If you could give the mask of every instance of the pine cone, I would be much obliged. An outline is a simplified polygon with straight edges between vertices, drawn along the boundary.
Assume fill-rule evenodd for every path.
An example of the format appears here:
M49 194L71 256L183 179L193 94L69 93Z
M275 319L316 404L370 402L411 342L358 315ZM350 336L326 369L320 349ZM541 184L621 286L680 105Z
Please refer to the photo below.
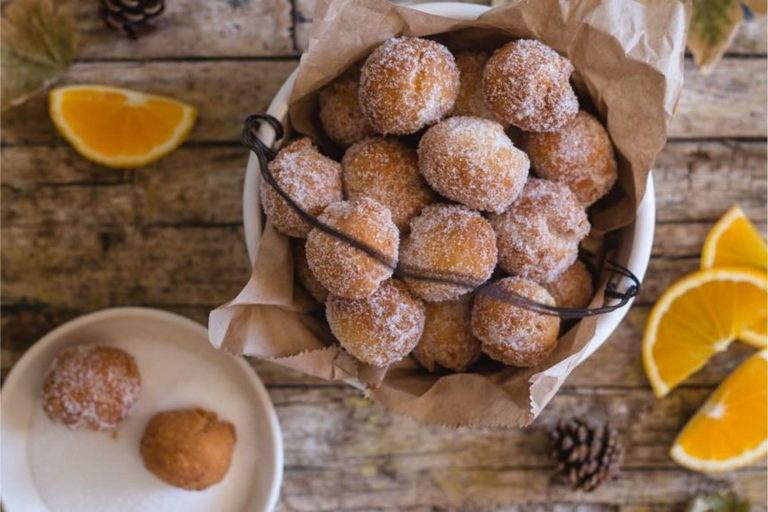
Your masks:
M579 489L588 492L594 490L603 482L610 479L618 472L623 451L617 431L608 424L596 425L575 418L568 421L561 420L551 434L553 449L552 455L558 463L557 470L558 474L566 478L573 489Z
M121 32L130 39L136 39L151 28L151 21L165 11L164 0L101 0L100 14L105 23L109 28Z

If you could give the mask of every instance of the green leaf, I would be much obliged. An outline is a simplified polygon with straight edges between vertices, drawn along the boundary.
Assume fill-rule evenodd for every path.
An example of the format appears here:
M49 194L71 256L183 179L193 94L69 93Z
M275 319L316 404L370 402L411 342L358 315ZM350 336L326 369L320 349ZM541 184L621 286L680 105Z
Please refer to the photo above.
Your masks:
M77 36L74 18L69 6L60 0L16 0L5 6L0 25L0 50L2 109L21 103L31 95L50 84L65 72L74 59L77 47Z
M697 496L687 505L686 512L750 512L750 503L746 500L742 500L732 491L724 494L718 493Z
M695 63L703 73L708 73L720 59L730 43L742 19L743 15L740 0L693 0L693 8L687 43L688 47L693 54Z

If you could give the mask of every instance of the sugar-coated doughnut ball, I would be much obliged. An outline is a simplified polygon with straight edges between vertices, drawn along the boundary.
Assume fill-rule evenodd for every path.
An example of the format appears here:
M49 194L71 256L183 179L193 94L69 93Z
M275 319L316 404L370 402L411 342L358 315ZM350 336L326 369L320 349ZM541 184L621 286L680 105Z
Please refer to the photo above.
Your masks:
M359 105L358 93L360 72L359 67L355 66L321 89L318 96L319 104L319 120L324 131L332 141L344 148L366 137L372 133L372 129L365 118Z
M421 139L418 150L420 170L430 185L441 195L475 209L498 213L507 208L520 194L528 175L529 161L525 153L515 147L499 123L485 119L459 116L447 119L430 128Z
M459 88L459 72L453 57L446 47L434 41L413 37L396 37L385 42L370 54L362 68L359 93L360 105L365 116L376 132L383 134L404 135L414 133L426 126L438 121L450 112L454 105Z
M219 419L216 413L198 408L160 412L153 416L146 427L140 443L140 452L146 469L168 484L188 490L203 490L221 481L225 476L231 463L236 437L235 427L230 423Z
M360 249L315 227L309 234L305 246L308 265L317 281L332 294L351 299L369 297L387 279L392 275L393 269ZM337 202L328 206L319 218L320 221L377 250L382 254L390 258L393 264L397 263L399 240L399 232L392 219L390 211L380 203L370 198L365 197L346 201Z
M466 371L479 357L481 352L480 341L471 333L471 318L472 300L470 296L465 296L458 300L432 303L426 303L426 318L423 334L412 354L419 363L432 373L441 368L460 372Z
M552 280L577 260L579 242L589 233L590 225L584 208L567 186L557 182L534 178L529 179L520 197L509 209L491 219L491 223L496 234L500 265L506 272L540 281Z
M497 263L497 253L494 232L487 220L478 213L460 205L434 204L424 208L420 215L411 221L411 232L402 242L400 256L402 269L410 274L417 274L430 277L435 280L406 277L405 281L416 296L428 301L442 301L455 299L479 286L489 279Z
M406 229L411 219L417 215L423 207L433 201L434 195L419 171L416 150L394 139L379 137L372 137L359 142L348 149L342 160L342 174L345 194L348 199L354 199L360 197L371 197L390 209L394 222L400 230Z
M585 111L581 112L557 131L549 133L525 133L523 137L523 147L528 154L533 168L540 177L561 182L569 186L583 205L588 206L607 194L617 180L617 166L613 148L608 133L599 121Z
M316 279L311 270L307 261L304 241L299 239L292 239L291 242L294 264L295 276L302 285L318 303L325 304L328 294L328 290Z
M409 354L417 344L423 332L425 317L424 304L409 293L406 287L401 281L394 279L386 282L369 297L364 299L346 299L330 294L327 304L326 315L332 332L345 350L360 361L376 366L383 367L400 360Z
M486 63L490 56L487 52L479 51L461 51L454 56L460 75L460 88L452 114L456 116L470 116L483 118L495 121L499 121L498 117L491 111L485 103L483 96L482 81L483 71Z
M490 293L478 293L475 299L472 314L472 331L481 340L483 352L492 358L508 365L520 367L534 367L543 362L556 347L560 324L559 317L534 312L514 305ZM535 282L519 277L507 277L494 284L503 292L514 293L542 304L554 306L556 302L547 291Z
M561 307L572 308L584 308L588 306L591 301L594 294L594 290L592 276L585 264L577 260L576 262L552 280L541 283L553 297L557 305Z
M78 345L64 350L56 356L44 380L42 398L44 411L52 421L63 424L72 429L84 428L96 431L111 430L118 426L130 413L131 409L138 399L141 387L139 371L134 357L119 348L94 345Z
M536 40L516 40L505 45L493 54L486 65L483 76L483 90L485 102L493 112L503 120L527 131L546 132L557 130L578 113L578 100L569 82L573 67L570 61L546 45Z
M308 138L302 138L281 149L275 159L269 163L269 168L279 186L300 206L313 215L319 215L330 203L341 200L343 191L340 164L321 154ZM288 204L270 184L262 183L260 189L260 196L265 213L275 228L287 235L300 238L306 237L311 228Z

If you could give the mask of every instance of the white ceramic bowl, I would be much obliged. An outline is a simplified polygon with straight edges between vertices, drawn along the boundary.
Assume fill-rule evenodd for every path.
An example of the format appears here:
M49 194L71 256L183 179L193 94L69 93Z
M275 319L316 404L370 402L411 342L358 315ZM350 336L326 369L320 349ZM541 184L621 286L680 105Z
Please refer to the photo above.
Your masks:
M626 265L641 281L645 274L651 254L655 223L655 195L652 174L648 175L645 195L638 207L634 224L628 228L633 232ZM258 191L260 184L260 174L257 158L252 153L248 161L245 178L243 201L243 218L247 249L251 262L255 258L262 230L263 220ZM485 6L453 2L435 2L409 6L415 9L432 14L459 19L475 19L490 8ZM594 335L578 363L582 362L601 346L622 320L631 306L631 302L624 307L599 317ZM285 124L287 119L288 101L297 74L295 70L284 83L269 106L267 112ZM274 144L274 135L270 127L263 126L259 134L260 138L266 145ZM625 278L619 285L619 290L623 289L631 283Z
M30 449L31 429L40 404L39 396L45 374L55 356L67 346L99 339L106 344L125 343L129 351L131 340L144 339L173 346L176 354L189 354L210 364L210 371L217 375L224 375L243 391L251 405L255 439L258 450L257 460L258 470L246 478L252 478L248 495L243 495L248 504L248 511L271 512L275 507L279 496L283 470L283 454L282 437L276 413L266 390L251 366L241 358L232 357L213 348L208 340L207 330L199 324L180 316L162 311L144 308L114 308L100 311L83 316L58 327L36 342L16 364L8 376L2 391L1 445L2 479L2 505L7 512L50 512L32 474ZM155 396L145 396L145 405L151 409L164 401ZM185 368L173 368L173 361L164 365L172 375L183 372ZM127 425L115 442L128 442ZM138 403L127 422L141 413ZM76 488L71 493L88 493L90 489ZM96 436L102 433L89 433Z

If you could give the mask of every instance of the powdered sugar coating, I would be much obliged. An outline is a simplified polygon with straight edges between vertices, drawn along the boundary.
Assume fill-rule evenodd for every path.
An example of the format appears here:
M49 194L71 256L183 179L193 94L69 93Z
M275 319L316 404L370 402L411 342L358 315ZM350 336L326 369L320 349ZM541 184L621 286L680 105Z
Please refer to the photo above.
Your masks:
M531 178L527 183L521 195L508 210L491 218L491 224L496 234L499 253L499 264L508 273L527 277L539 281L545 281L553 279L577 260L579 242L589 233L590 227L585 210L568 187L560 183L541 179Z
M274 160L269 163L269 168L277 182L294 201L313 215L319 215L329 203L342 199L341 165L321 154L308 138L301 138L282 148ZM269 184L263 183L260 189L260 196L263 208L270 221L278 230L287 235L299 238L305 238L312 227L302 219Z
M486 65L483 76L483 92L486 105L503 120L528 131L541 132L555 131L575 116L578 111L578 100L568 80L574 68L570 61L539 41L523 39L511 42L498 49L491 57Z
M394 139L374 137L363 140L349 148L342 159L342 176L346 198L371 197L390 209L394 222L400 230L406 229L411 219L417 215L423 207L433 201L434 195L419 172L417 154L415 150Z
M383 367L400 360L413 350L422 334L425 320L425 307L421 301L411 296L403 283L395 279L386 282L367 299L346 299L333 295L329 296L326 312L327 319L332 332L344 349L359 360L375 366Z
M471 282L468 286L410 278L404 279L412 292L417 296L427 301L442 301L455 299L469 292L489 279L497 263L497 251L494 233L488 221L478 213L460 205L434 204L424 208L419 216L411 220L411 232L401 243L400 258L404 269L438 277L447 277L462 282Z
M305 241L298 239L292 239L291 242L293 257L295 275L298 280L316 301L322 304L326 302L328 294L328 290L316 279L308 265L305 248Z
M72 429L86 428L99 431L114 429L127 416L138 399L141 387L139 371L134 357L122 350L111 347L92 345L80 345L63 350L54 360L43 383L43 408L52 421L61 423Z
M372 134L372 129L365 118L359 105L358 92L360 71L358 66L355 66L321 89L318 96L319 104L319 119L323 129L330 139L341 147L345 148L359 141Z
M544 288L550 293L559 307L574 308L584 308L588 306L594 294L594 290L592 276L585 264L577 260L576 262L561 273L552 280L541 283Z
M560 324L559 317L541 314L518 307L485 294L478 294L475 299L472 312L472 332L481 340L483 352L492 358L508 365L520 367L534 367L543 362L556 347ZM543 304L555 305L554 299L544 288L532 281L519 277L507 277L495 283L506 291L516 293Z
M418 150L420 170L430 185L441 195L475 209L492 212L500 212L507 208L518 196L522 190L528 175L529 161L525 153L515 147L500 124L486 119L459 116L447 119L430 128L421 139Z
M472 299L469 295L458 300L433 303L426 303L426 316L423 334L412 354L417 361L428 370L432 372L442 368L459 372L465 371L479 358L481 351L480 341L471 333L471 317Z
M393 269L348 243L318 229L314 228L308 235L305 249L310 270L322 286L332 294L351 299L363 299L373 294L382 282L391 277ZM364 197L347 201L339 201L328 206L319 218L320 221L329 225L377 250L391 259L393 263L397 262L399 239L399 233L387 208L371 198Z
M617 166L612 145L608 133L599 121L585 111L580 111L577 115L556 132L548 133L526 133L523 137L523 147L529 155L533 167L540 177L561 182L569 186L583 205L589 206L609 192L617 179Z
M377 133L403 135L413 133L440 120L453 108L459 88L459 72L452 55L446 47L434 41L413 37L397 37L388 40L371 53L362 67L359 92L360 105L364 115Z
M452 112L453 116L473 116L500 122L499 118L486 105L483 97L482 82L483 70L491 54L481 51L462 51L455 54L455 59L460 75L460 89Z

